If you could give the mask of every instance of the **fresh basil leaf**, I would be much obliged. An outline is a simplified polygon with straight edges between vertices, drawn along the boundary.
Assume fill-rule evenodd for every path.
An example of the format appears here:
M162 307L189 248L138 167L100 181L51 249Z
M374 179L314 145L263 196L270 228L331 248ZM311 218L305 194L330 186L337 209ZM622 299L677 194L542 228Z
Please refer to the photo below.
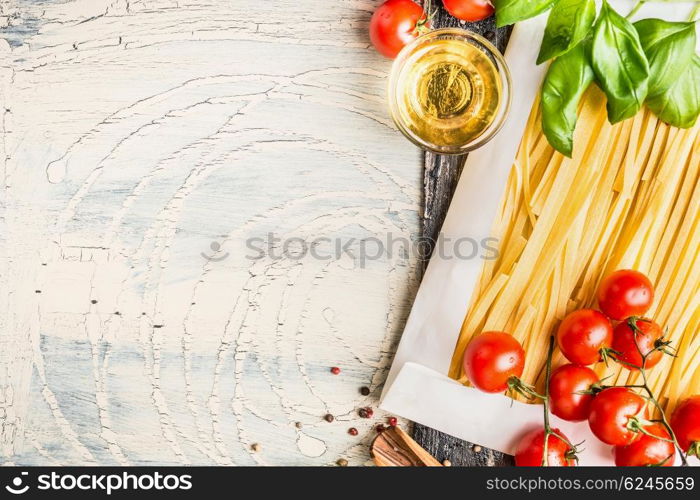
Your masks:
M594 30L591 55L592 66L597 80L607 97L608 120L613 124L633 116L638 112L647 96L649 65L641 45L637 32L631 23L612 9L607 2L603 0L601 11Z
M639 35L640 41L648 60L650 69L648 95L655 96L664 92L671 87L686 70L695 53L696 41L695 22L669 22L659 19L644 19L633 24Z
M565 54L554 60L547 71L541 92L542 122L543 131L549 142L556 150L567 156L571 157L573 146L573 136L576 124L580 99L595 77L589 62L588 53L588 43L582 42Z
M694 55L686 70L667 91L648 99L646 104L661 120L673 126L687 128L693 127L700 113L700 56Z
M556 0L493 0L496 13L496 23L497 27L501 27L513 24L518 21L524 20L535 16L549 9L554 4Z
M596 16L596 9L595 0L559 0L553 7L548 18L543 40L537 60L538 64L565 53L575 46L587 36Z

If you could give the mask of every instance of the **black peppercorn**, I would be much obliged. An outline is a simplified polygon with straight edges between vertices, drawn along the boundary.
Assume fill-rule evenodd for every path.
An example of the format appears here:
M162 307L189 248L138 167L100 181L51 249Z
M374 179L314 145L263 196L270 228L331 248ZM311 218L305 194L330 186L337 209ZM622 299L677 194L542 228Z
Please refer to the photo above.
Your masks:
M365 408L360 408L358 411L358 415L362 418L370 418L373 416L373 412L372 408L368 407L363 407Z

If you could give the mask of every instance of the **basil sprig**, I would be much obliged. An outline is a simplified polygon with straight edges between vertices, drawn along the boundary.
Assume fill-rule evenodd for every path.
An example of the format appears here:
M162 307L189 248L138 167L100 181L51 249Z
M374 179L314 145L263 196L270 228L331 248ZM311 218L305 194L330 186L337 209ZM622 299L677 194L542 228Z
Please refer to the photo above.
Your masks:
M586 37L596 18L596 9L595 0L559 0L553 7L548 18L546 28L537 61L537 65L563 54L570 50Z
M650 110L663 121L680 128L689 128L694 126L700 113L700 56L694 55L688 67L668 90L648 99L646 103Z
M663 121L677 127L686 128L693 126L700 114L700 58L695 51L696 41L695 22L670 22L659 19L644 19L633 24L619 14L604 0L596 19L595 0L495 0L497 24L502 26L533 17L551 8L537 62L541 63L554 58L542 85L542 123L543 131L551 145L563 154L571 157L579 100L592 81L606 93L608 120L615 123L634 116L644 104Z
M649 62L650 70L649 88L648 92L650 96L655 96L669 89L684 72L695 55L696 39L695 22L669 22L659 19L643 19L634 24L644 51Z
M607 2L604 0L594 31L591 50L591 63L596 76L596 80L607 96L607 106L609 122L615 123L634 116L640 109L647 95L648 88L649 66L636 30L630 22L612 9Z
M549 67L541 92L542 120L542 129L549 142L554 148L567 156L571 156L573 148L573 135L577 119L579 102L583 94L594 79L594 73L589 63L587 52L587 44L580 43L571 50L556 59Z
M518 21L525 20L540 14L550 9L556 0L493 0L496 13L496 26L501 27L512 24Z

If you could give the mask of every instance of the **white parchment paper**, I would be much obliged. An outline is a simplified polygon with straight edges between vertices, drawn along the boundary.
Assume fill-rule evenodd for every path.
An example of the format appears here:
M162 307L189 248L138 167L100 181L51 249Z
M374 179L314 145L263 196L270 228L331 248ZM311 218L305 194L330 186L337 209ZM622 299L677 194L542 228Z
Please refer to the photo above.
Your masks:
M413 306L383 392L381 407L388 411L471 442L511 454L519 438L530 429L542 426L542 406L514 402L505 396L488 394L461 385L447 376L452 355L482 264L480 259L460 259L441 256L436 252L431 259ZM510 113L502 130L490 143L469 155L441 231L445 237L454 239L468 237L478 241L489 236L530 111L546 71L546 65L536 66L536 59L547 18L546 14L517 24L513 31L505 56L513 78L513 101ZM553 417L551 421L575 443L585 440L585 451L580 455L581 465L612 465L611 448L597 440L591 433L586 423L569 423ZM658 17L668 20L687 20L694 5L687 3L646 3L634 18ZM634 2L620 0L612 2L618 12L628 12Z

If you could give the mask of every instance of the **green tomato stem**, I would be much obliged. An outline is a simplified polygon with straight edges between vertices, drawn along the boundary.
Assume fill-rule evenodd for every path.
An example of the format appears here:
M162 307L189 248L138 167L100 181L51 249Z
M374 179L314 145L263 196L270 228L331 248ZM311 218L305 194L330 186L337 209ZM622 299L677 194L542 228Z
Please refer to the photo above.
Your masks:
M646 368L647 359L649 355L659 349L653 349L646 353L642 352L637 339L637 336L640 331L636 325L636 321L634 318L629 324L633 332L635 346L642 360L641 366L637 367L642 378L642 388L647 394L649 399L658 411L661 417L661 421L671 436L671 440L678 451L680 455L683 467L688 465L687 458L684 452L680 446L674 432L667 419L664 411L660 404L654 395L648 383Z
M550 336L546 366L545 389L545 393L543 398L544 418L544 435L543 454L541 466L549 466L548 457L548 446L549 436L553 436L562 441L569 447L567 458L571 457L578 462L577 454L579 445L574 445L566 438L552 429L550 422L549 413L550 403L549 384L551 376L554 345L554 336Z
M551 368L554 345L554 337L550 335L549 343L546 367L545 390L545 396L543 401L544 415L544 440L543 449L542 466L548 466L548 443L549 435L553 433L551 427L549 417L549 404L550 400L549 389L549 384L551 373Z

